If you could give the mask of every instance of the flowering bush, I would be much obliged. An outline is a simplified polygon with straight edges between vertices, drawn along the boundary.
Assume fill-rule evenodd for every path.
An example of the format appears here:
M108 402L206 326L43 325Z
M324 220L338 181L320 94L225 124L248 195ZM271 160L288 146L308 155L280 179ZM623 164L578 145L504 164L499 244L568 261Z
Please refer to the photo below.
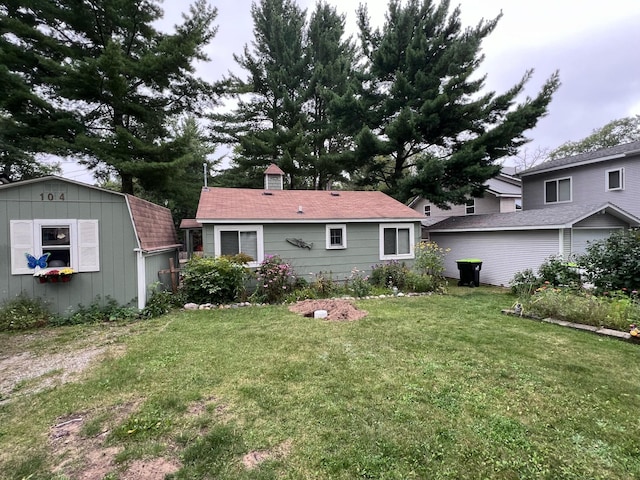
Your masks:
M415 259L415 269L420 273L424 275L429 275L435 277L441 277L445 269L444 262L445 256L451 250L441 248L434 242L421 242L416 246Z
M356 267L354 267L351 271L350 275L347 280L347 288L351 294L355 297L364 297L370 294L372 290L372 286L369 282L369 277Z
M254 296L260 300L269 303L279 303L289 294L292 289L296 279L292 268L290 264L285 262L277 255L267 255L256 271L257 281L257 288Z

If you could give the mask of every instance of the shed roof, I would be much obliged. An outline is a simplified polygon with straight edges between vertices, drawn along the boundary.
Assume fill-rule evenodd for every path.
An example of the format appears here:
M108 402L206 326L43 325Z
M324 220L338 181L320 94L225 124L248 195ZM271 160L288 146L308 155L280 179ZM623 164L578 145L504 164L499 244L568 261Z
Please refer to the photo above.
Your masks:
M627 212L610 203L594 205L571 205L550 207L539 209L526 210L517 212L485 214L461 216L453 216L427 227L430 232L469 231L521 230L571 228L573 224L600 212L607 213L623 220L633 226L640 226L640 220Z
M621 158L636 154L640 154L640 141L636 141L590 152L546 161L540 164L519 173L520 177L544 172L558 170L563 168L576 166Z
M277 166L278 165L271 163L265 172L265 175L283 175L286 173L281 169Z
M132 217L140 243L140 247L145 251L150 251L159 250L176 247L180 245L178 241L176 232L171 213L168 209L131 195L126 195L128 201Z
M266 222L290 222L301 223L327 221L373 221L377 220L394 221L415 221L424 218L418 212L379 191L324 191L302 190L271 190L231 188L204 188L201 193L196 218L199 223Z

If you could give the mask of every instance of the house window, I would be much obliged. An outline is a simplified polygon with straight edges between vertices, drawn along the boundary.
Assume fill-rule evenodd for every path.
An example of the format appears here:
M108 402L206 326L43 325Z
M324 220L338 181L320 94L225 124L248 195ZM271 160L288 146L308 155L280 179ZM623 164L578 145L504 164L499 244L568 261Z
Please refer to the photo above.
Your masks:
M571 178L564 178L562 179L558 179L547 181L545 183L545 203L554 203L571 202Z
M214 238L215 246L214 250L215 256L227 255L232 256L241 253L245 254L251 257L253 261L248 263L249 266L257 266L264 260L263 245L263 237L262 226L236 226L232 225L228 226L214 226Z
M465 214L467 215L471 215L475 214L475 199L469 199L465 204Z
M414 258L414 224L382 224L380 227L380 260L406 259Z
M431 205L425 205L424 208L424 216L426 217L430 217L431 215Z
M610 170L606 171L606 190L610 191L613 190L624 190L624 185L623 170L621 167L620 169Z
M346 225L340 224L342 225L326 225L326 249L346 249L347 247Z
M33 274L35 270L28 267L25 254L40 258L48 253L47 262L47 267L69 267L78 272L91 272L100 270L99 259L99 241L98 220L81 220L69 219L59 220L37 219L33 220L10 220L11 256L11 274Z

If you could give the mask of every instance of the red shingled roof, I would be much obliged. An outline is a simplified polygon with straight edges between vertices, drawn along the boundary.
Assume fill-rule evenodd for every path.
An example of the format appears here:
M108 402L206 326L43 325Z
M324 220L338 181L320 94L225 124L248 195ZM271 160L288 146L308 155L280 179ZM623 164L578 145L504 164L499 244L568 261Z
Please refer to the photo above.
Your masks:
M202 190L196 217L199 222L214 221L298 221L302 222L316 220L338 221L343 220L419 220L424 217L409 207L379 191L332 191L292 190L271 190L228 188L209 188ZM303 213L297 213L300 206Z
M285 174L283 170L278 167L277 165L272 163L269 166L266 170L264 174L267 175L267 174L272 175L283 175Z
M132 195L126 195L130 207L133 220L139 239L141 248L146 251L159 250L174 247L179 245L171 213L168 209L141 199Z

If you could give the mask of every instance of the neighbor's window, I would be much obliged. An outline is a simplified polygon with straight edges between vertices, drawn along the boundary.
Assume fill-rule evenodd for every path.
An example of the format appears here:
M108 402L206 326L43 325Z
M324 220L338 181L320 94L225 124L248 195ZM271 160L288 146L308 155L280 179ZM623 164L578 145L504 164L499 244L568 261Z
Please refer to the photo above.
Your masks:
M558 179L547 181L545 183L545 203L552 203L571 202L571 178L564 178L562 179Z
M220 256L225 255L232 256L241 253L248 255L255 261L249 262L248 266L257 266L264 259L263 250L263 238L261 226L216 226L214 229L214 238L215 246L214 250L215 256Z
M382 224L380 227L380 260L405 259L414 258L413 248L414 228L414 224Z
M470 215L475 214L475 199L469 199L465 204L465 213L466 215Z
M431 205L425 205L424 208L424 216L426 217L430 217L431 215Z
M606 171L606 190L624 190L623 175L623 170L621 167L620 169L610 170Z
M346 225L326 225L326 249L343 249L347 248Z

